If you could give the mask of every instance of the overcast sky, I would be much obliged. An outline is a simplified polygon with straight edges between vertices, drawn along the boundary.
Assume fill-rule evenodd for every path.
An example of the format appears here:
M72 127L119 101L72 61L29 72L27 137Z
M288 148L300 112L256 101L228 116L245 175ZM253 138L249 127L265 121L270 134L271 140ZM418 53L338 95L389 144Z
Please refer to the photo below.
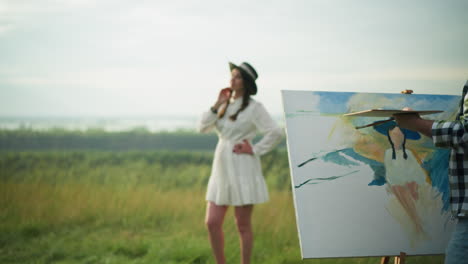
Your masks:
M218 90L229 85L228 60L237 63L247 61L257 68L259 92L257 97L273 115L282 113L281 90L356 91L397 93L405 89L412 89L416 93L459 94L468 77L468 0L442 1L308 0L275 1L169 0L165 1L115 0L0 0L0 116L43 116L196 115L207 109L215 101Z

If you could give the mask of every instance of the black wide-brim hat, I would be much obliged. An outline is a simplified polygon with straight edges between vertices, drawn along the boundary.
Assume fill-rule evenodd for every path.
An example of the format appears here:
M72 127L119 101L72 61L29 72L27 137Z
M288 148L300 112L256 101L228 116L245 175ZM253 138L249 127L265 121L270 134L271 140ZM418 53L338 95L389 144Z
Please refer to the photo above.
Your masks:
M257 87L256 82L255 82L258 77L258 75L256 71L249 63L245 62L241 63L240 65L236 65L233 63L229 62L229 66L231 71L234 69L237 69L243 73L243 75L252 80L253 86L249 92L251 95L255 95L257 92Z

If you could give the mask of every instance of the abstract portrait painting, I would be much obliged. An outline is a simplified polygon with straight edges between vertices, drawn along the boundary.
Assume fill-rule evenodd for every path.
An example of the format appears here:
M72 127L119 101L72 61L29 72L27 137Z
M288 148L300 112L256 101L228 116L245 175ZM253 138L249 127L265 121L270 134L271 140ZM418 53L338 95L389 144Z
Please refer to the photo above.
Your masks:
M364 116L347 114L372 109L400 109L407 107L416 110L441 110L436 113L425 115L424 118L438 120L451 120L456 118L460 96L438 95L336 92L302 91L282 91L293 192L302 256L306 258L381 256L398 255L402 252L411 255L443 254L453 226L449 205L448 166L449 150L435 148L430 138L413 131L401 128L388 116Z

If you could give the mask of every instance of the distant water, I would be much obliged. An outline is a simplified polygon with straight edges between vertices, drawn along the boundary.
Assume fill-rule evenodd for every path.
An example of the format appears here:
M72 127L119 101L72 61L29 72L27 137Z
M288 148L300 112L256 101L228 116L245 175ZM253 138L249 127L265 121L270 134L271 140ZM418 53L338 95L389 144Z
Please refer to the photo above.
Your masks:
M152 132L159 132L164 131L171 132L180 130L189 131L195 131L199 120L199 116L166 116L140 117L135 117L0 117L0 129L5 130L28 129L43 131L45 130L58 129L86 131L92 129L97 129L111 132L135 130L136 129L143 129ZM281 116L274 116L274 119L281 125L283 122Z

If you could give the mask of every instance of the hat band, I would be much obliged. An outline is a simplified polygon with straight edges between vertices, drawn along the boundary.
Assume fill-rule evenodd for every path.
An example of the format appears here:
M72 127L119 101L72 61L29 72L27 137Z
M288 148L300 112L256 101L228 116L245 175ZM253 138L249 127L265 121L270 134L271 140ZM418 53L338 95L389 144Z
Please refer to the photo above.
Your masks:
M239 68L241 68L248 73L253 80L256 80L255 74L247 67L244 65L240 65Z

